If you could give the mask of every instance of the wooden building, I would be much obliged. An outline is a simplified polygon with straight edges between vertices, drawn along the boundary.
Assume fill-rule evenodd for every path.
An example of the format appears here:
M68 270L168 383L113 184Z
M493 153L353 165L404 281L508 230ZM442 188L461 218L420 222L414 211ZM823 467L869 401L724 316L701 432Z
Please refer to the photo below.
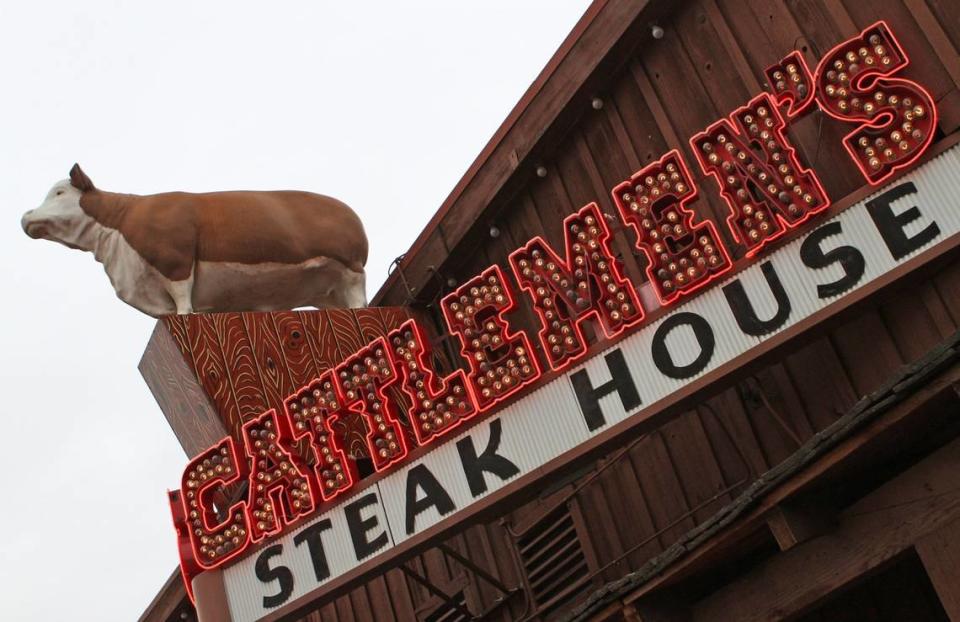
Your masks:
M892 260L886 247L858 246L862 259L883 256L892 263L859 285L671 390L669 396L644 404L644 415L627 417L523 477L524 484L489 496L425 531L331 582L282 603L262 619L320 621L413 620L428 622L463 620L960 620L960 335L960 240L945 210L930 241ZM375 295L369 311L174 317L160 322L140 367L190 458L262 412L371 340L413 316L430 332L443 373L464 366L441 312L443 298L494 264L509 272L509 255L539 235L554 249L564 249L564 218L594 201L603 214L618 214L610 190L677 148L699 190L695 211L712 222L732 256L729 277L760 273L760 262L794 252L817 223L868 210L878 196L908 179L921 212L930 213L929 202L960 203L960 3L949 0L685 0L596 0ZM833 205L752 257L725 226L729 209L688 140L765 91L773 91L767 69L795 51L814 69L826 55L882 18L911 60L897 76L922 84L937 107L935 135L923 158L879 184L869 185L842 142L854 126L814 109L790 122L787 131L800 159L816 172ZM198 619L176 570L140 619L155 622ZM613 225L610 246L630 282L647 283L646 258L629 227ZM515 285L512 324L530 336L543 370L550 369L537 336L541 324L525 292ZM631 361L626 334L614 341L589 328L587 358L599 360L618 343ZM230 619L222 593L219 608L197 602L202 622ZM645 324L670 317L671 307L657 305L647 290ZM596 392L610 375L588 362L582 376ZM908 227L907 204L897 204L905 237L918 240L924 230ZM387 481L388 473L369 473L357 490ZM577 374L550 370L542 383ZM784 271L779 277L789 291L795 276ZM705 301L718 284L689 299ZM250 389L242 389L237 373L247 374ZM428 455L425 447L412 451L413 460Z

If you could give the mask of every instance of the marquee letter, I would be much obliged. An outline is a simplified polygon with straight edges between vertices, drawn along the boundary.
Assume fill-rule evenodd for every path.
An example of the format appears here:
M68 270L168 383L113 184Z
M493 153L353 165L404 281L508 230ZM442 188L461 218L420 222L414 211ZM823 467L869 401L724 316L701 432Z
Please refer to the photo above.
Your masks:
M277 417L275 410L271 410L245 423L242 428L247 454L251 460L247 510L250 522L251 540L256 542L279 531L282 527L313 511L315 506L313 484L309 470L293 447L294 439L286 417Z
M357 562L377 552L389 543L389 538L387 533L384 529L371 540L369 532L379 526L379 520L376 514L365 518L361 517L363 509L372 505L379 505L377 494L371 492L344 506L344 513L353 545Z
M443 298L441 306L448 329L461 340L461 355L469 362L470 370L467 375L480 411L484 410L538 378L540 371L527 336L521 332L512 332L504 315L516 306L499 266L493 265Z
M747 256L752 257L762 250L766 245L828 207L830 202L815 173L801 165L793 147L784 134L785 122L769 94L763 93L732 113L729 120L722 119L694 136L690 142L704 172L714 176L730 209L727 224L736 239L747 247Z
M420 445L424 445L437 436L445 434L478 412L474 398L467 387L466 376L462 370L456 370L445 378L438 378L433 369L429 343L414 320L409 320L389 333L387 339L391 347L391 353L402 380L402 388L412 401L408 411L408 418Z
M804 57L799 51L793 51L786 56L778 63L769 67L765 71L768 87L786 119L791 120L800 116L808 110L815 100L812 76Z
M610 381L595 388L592 385L586 370L582 369L571 375L570 379L586 423L591 432L607 424L600 405L600 399L611 393L616 392L625 411L629 412L642 403L636 386L621 350L616 349L603 356L611 377Z
M636 245L647 257L647 275L662 305L672 304L681 297L702 287L731 268L729 256L711 221L694 224L695 213L690 206L697 196L698 191L679 151L673 150L633 175L630 179L615 187L612 193L622 220L637 233Z
M332 529L332 520L325 518L301 530L293 539L294 545L298 547L306 541L314 570L315 578L317 582L323 581L330 577L329 563L328 562L322 540L322 532Z
M562 258L539 236L510 254L509 261L518 283L529 292L542 327L539 336L552 369L563 368L585 353L587 345L579 326L588 316L598 320L605 334L609 339L642 319L644 314L632 284L621 275L609 246L610 231L596 203L592 203L564 219L566 255Z
M901 78L889 78L909 64L909 59L885 22L880 21L865 29L860 35L836 46L820 60L815 76L817 102L826 113L840 120L860 124L843 139L843 144L869 183L879 185L898 170L908 166L918 159L933 139L937 122L937 112L933 98L925 89L915 82Z
M294 576L288 567L281 565L271 568L269 562L272 558L282 554L283 550L282 544L274 544L264 549L257 558L254 569L257 577L262 583L268 584L276 580L279 584L279 593L263 597L262 606L267 609L279 606L289 598L294 589Z
M395 384L398 378L388 351L386 342L382 336L358 351L336 368L337 381L344 399L343 407L362 415L368 431L366 439L375 470L382 471L392 464L404 458L408 452L405 434L396 411L398 405L386 394L386 389Z
M213 568L241 553L250 541L249 521L245 511L246 505L241 501L231 506L223 521L219 521L211 500L212 493L226 485L240 481L246 477L248 465L237 453L233 439L227 436L217 444L198 455L187 464L182 477L182 499L194 561L203 569Z
M410 469L407 473L405 504L405 530L407 535L412 535L415 530L416 517L421 513L434 506L441 517L455 510L455 506L450 496L433 474L425 465L419 464ZM419 493L422 489L424 494L423 498L419 498Z
M333 371L327 371L307 386L284 400L286 411L293 428L293 436L298 440L307 436L316 460L313 470L323 501L329 501L350 488L359 479L355 461L348 459L342 432L335 430L333 423L342 416L353 414L342 408L343 399L338 393Z
M684 380L694 376L706 368L713 355L715 348L715 336L711 327L705 318L697 314L689 312L679 312L670 316L659 325L653 337L652 348L652 357L656 366L661 373L673 379ZM691 328L699 348L699 352L695 360L685 365L677 365L666 343L667 336L677 327L685 324Z
M822 251L820 244L825 238L842 233L842 225L838 220L826 224L809 234L801 244L800 253L801 260L807 267L815 269L822 269L839 262L840 266L844 272L844 276L837 280L830 283L817 285L817 293L820 300L843 293L851 288L860 281L865 271L865 260L863 254L853 246L841 246L827 252Z
M489 437L487 446L478 457L471 435L459 440L456 444L462 465L471 493L475 497L487 492L488 488L484 476L486 472L492 473L504 481L513 477L520 472L518 467L507 458L497 453L500 444L502 429L501 419L497 418L489 423Z
M909 238L903 228L908 224L917 220L921 217L921 213L915 205L899 214L895 214L891 208L891 203L907 195L917 193L916 187L911 181L894 187L867 202L866 207L893 258L898 261L909 254L925 245L940 235L941 231L936 222L932 221L921 230Z
M770 261L765 261L760 267L765 280L777 304L777 311L770 319L762 320L758 317L756 310L745 290L741 278L737 278L728 284L723 286L722 290L739 327L745 334L758 337L772 332L780 328L789 318L792 308L790 300L773 266Z

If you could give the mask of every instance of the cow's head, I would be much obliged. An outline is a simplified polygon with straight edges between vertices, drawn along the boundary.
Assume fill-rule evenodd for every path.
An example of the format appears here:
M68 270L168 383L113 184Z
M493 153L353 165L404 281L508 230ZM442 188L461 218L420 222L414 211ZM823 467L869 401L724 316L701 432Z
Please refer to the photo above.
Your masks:
M94 190L94 184L76 163L70 171L70 177L54 184L42 204L38 207L25 213L21 221L22 226L27 235L36 239L42 238L61 243L69 247L90 250L89 241L84 239L90 231L93 220L82 208L80 202L83 193Z

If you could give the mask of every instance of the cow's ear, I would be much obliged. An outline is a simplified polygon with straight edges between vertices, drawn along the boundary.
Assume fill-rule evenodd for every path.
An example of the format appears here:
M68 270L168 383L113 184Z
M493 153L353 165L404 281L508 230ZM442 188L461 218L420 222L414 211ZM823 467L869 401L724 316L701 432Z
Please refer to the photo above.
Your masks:
M93 183L87 175L82 170L79 165L75 163L70 171L70 180L72 185L83 192L95 189Z

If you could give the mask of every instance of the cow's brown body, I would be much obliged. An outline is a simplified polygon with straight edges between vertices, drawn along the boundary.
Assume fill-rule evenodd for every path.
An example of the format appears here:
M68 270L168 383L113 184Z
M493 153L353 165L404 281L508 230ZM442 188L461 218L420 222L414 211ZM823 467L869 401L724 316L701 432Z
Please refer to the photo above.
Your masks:
M361 221L349 207L336 199L312 193L293 191L240 191L201 193L172 192L141 196L108 192L96 189L82 193L80 204L84 211L105 227L118 230L131 247L163 275L173 281L188 279L196 263L203 262L257 264L265 262L297 264L319 257L335 259L351 270L362 272L367 259L368 247Z
M348 206L330 197L298 191L186 193L178 192L141 196L98 190L78 166L74 166L69 179L56 183L41 206L24 214L22 225L29 236L48 239L92 253L102 263L119 298L153 316L176 313L290 309L302 306L331 307L365 306L365 273L368 245L361 221Z

